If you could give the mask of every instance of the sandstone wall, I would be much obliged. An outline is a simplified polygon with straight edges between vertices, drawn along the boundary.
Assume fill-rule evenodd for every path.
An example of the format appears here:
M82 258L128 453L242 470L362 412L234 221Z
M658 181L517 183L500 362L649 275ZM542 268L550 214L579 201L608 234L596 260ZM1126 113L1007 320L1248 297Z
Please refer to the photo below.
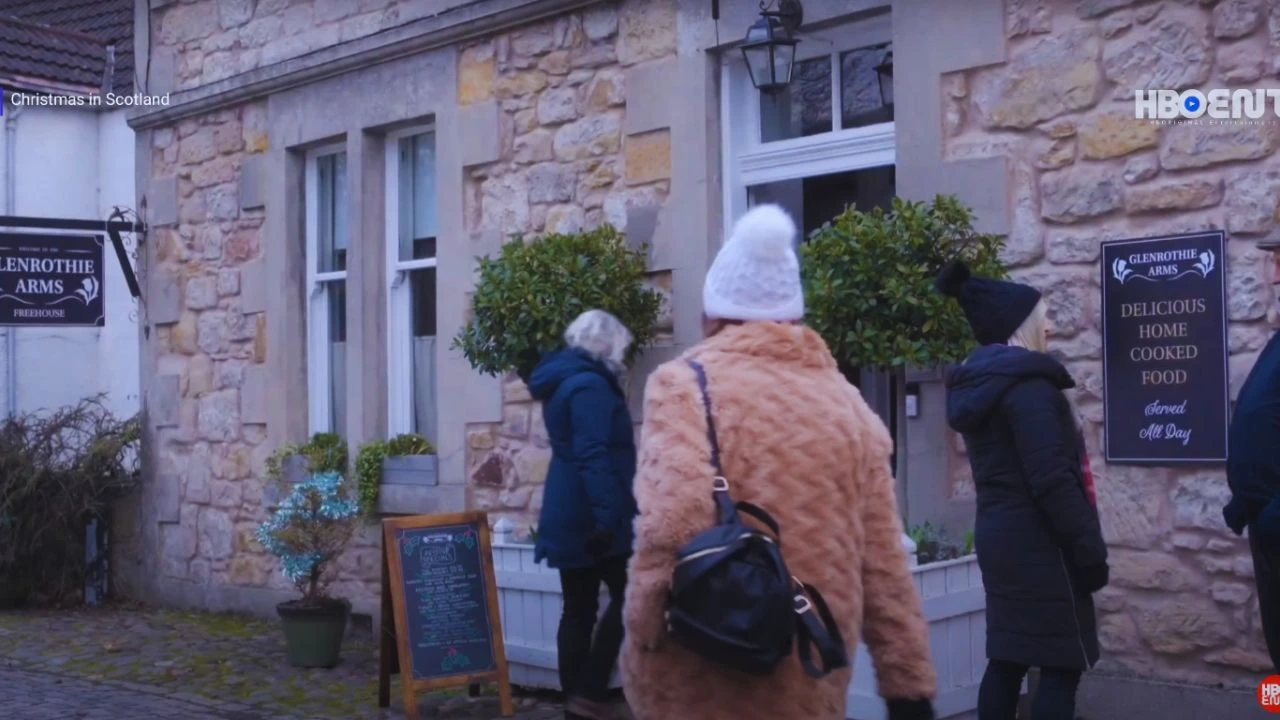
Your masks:
M256 528L268 517L270 491L264 486L264 462L277 448L266 439L271 382L266 353L302 353L304 348L268 348L265 293L281 291L265 284L263 207L244 207L242 169L272 145L264 100L154 130L150 159L150 176L178 178L178 224L154 229L150 236L152 271L178 279L173 318L158 319L147 341L157 374L149 382L149 418L153 427L154 482L172 499L172 514L162 509L158 570L162 579L200 587L290 589L274 560L255 539ZM675 10L673 1L634 1L607 5L483 40L459 50L458 101L460 105L494 102L502 113L502 151L497 161L468 169L465 195L466 232L507 234L575 231L608 221L624 229L632 207L654 208L666 201L671 166L670 134L666 129L629 132L623 85L627 71L675 53ZM541 488L551 458L539 409L519 381L507 381L501 423L468 428L468 479L474 484L469 504L532 526L541 503ZM159 43L179 48L184 67L198 68L211 43L240 38L225 47L227 53L257 58L248 30L272 13L298 19L299 8L337 13L336 3L258 1L248 24L229 23L224 15L235 3L195 2L169 6L163 12ZM332 590L367 608L376 605L379 574L378 540L375 526L365 527L337 564L341 575ZM370 14L330 18L334 24L317 27L356 28L358 18L374 16L368 1L338 3ZM215 79L207 74L183 75L189 87ZM669 291L670 273L654 274L653 286ZM380 3L392 7L378 17L394 16L394 10L422 3ZM216 6L220 15L190 20ZM194 35L174 46L186 25Z
M465 47L460 55L458 98L460 105L496 101L501 109L503 150L499 161L470 168L465 195L465 213L468 230L520 234L578 231L608 223L625 230L631 209L660 207L666 200L671 178L671 138L669 129L628 132L627 102L663 102L663 97L626 95L627 70L669 57L676 52L676 8L671 0L630 0L619 5L606 4L580 14L540 23ZM504 382L502 422L468 427L468 464L472 507L510 518L526 530L535 524L551 454L540 409L519 379L509 378ZM653 276L653 287L670 293L670 272ZM662 322L669 329L669 314Z
M1253 241L1275 231L1280 180L1280 123L1159 126L1134 119L1134 90L1233 87L1275 88L1280 34L1280 5L1253 0L1219 2L1139 2L1132 0L1007 0L1008 63L944 77L942 86L947 158L1008 155L1014 177L1014 229L1006 256L1018 277L1044 289L1054 329L1053 343L1080 384L1075 399L1086 420L1086 434L1095 465L1104 529L1112 549L1112 585L1097 596L1106 667L1147 677L1203 683L1254 685L1270 665L1263 648L1247 544L1226 530L1219 512L1229 493L1222 470L1114 468L1101 463L1102 384L1100 355L1099 241L1109 239L1213 228L1227 229L1231 388L1234 395L1269 335L1270 259Z
M195 0L184 2L170 2L153 13L153 49L158 60L173 62L175 90L185 90L305 54L468 4L471 0Z

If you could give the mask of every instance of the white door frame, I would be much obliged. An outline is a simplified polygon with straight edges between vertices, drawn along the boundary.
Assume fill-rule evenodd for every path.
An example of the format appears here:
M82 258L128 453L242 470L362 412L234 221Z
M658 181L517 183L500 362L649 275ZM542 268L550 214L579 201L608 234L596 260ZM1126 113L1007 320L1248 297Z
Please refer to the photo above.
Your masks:
M857 128L839 129L815 135L765 143L761 139L759 91L754 88L741 53L733 49L723 52L721 66L722 172L724 236L728 236L734 221L748 209L748 188L765 183L892 165L896 162L894 122ZM823 56L832 57L835 69L832 73L832 103L838 108L840 100L839 54L844 51L888 42L892 39L890 14L881 15L817 32L803 32L796 56L797 61ZM833 123L838 122L839 113L832 111Z

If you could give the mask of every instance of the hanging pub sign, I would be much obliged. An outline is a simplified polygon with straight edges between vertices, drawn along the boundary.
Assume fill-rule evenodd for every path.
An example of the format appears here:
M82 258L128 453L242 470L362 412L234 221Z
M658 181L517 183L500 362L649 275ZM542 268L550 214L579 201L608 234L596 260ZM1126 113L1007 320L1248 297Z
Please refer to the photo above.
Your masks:
M1218 463L1226 461L1229 390L1227 327L1225 295L1225 234L1218 230L1167 236L1102 242L1102 319L1106 461L1113 463L1155 464Z
M49 234L0 232L0 326L104 326L103 270L104 245L102 236L89 234Z

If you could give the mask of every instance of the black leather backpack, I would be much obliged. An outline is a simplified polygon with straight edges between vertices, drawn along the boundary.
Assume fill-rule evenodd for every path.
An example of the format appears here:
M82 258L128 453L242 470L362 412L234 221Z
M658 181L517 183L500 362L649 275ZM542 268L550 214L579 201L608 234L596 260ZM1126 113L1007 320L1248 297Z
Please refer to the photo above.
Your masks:
M779 524L763 509L750 503L733 501L723 469L705 373L700 363L688 361L697 376L705 411L714 476L711 488L716 508L715 523L680 549L672 580L667 609L667 630L676 641L714 663L756 675L769 675L798 647L799 661L810 676L819 678L848 665L847 649L829 609L817 589L791 576L782 555ZM771 531L771 535L745 523L742 515L752 516ZM816 646L820 664L813 662L812 651Z

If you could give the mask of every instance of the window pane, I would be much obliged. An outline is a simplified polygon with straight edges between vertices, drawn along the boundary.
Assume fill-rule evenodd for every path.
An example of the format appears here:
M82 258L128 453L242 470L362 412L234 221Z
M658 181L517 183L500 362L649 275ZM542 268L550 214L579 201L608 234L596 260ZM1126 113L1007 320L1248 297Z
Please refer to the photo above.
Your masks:
M331 412L330 425L332 431L345 436L346 398L346 302L345 281L331 281L324 284L328 310L329 340L329 362L330 370L329 387Z
M317 192L316 223L318 234L318 246L317 271L328 272L346 270L347 229L346 164L345 152L317 158Z
M436 172L434 133L429 132L400 140L399 152L400 159L399 218L400 259L405 260L435 257L434 240L438 232L437 225L435 172Z
M413 431L426 437L434 443L438 441L436 423L436 282L436 268L426 268L410 272L412 349Z
M888 74L882 78L876 68L891 58L892 46L886 45L848 51L840 55L841 75L841 124L843 128L854 128L893 120L892 75Z
M769 142L829 132L833 129L832 70L832 60L830 55L796 62L789 87L776 94L760 94L761 142Z

